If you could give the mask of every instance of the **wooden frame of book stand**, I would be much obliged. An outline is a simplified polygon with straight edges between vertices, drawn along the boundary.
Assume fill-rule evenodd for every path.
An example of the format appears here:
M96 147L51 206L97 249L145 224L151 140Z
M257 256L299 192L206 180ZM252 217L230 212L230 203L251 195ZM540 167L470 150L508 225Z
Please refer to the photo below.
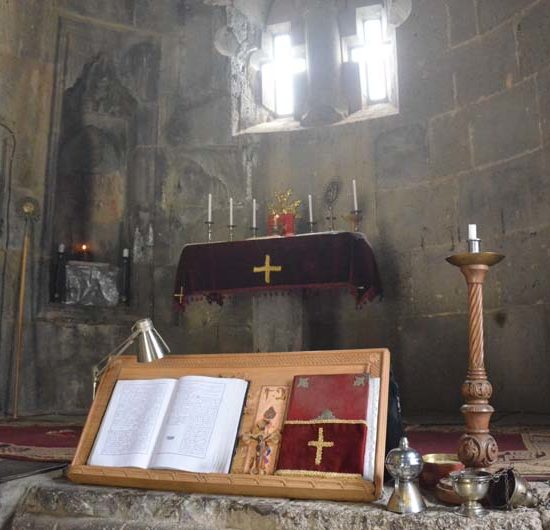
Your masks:
M388 399L390 353L384 349L308 352L169 356L150 364L138 364L134 357L124 356L115 358L110 362L88 416L74 459L68 471L68 478L77 483L211 494L242 495L347 501L371 501L380 497L382 492ZM247 402L244 409L240 432L250 432L253 426L261 387L265 385L291 385L294 375L362 373L367 372L380 379L380 392L376 448L374 481L366 481L360 478L316 478L301 476L254 475L242 473L244 462L244 448L240 442L229 474L213 474L153 469L119 468L87 465L88 458L116 382L120 379L176 378L186 375L220 376L244 378L250 381Z

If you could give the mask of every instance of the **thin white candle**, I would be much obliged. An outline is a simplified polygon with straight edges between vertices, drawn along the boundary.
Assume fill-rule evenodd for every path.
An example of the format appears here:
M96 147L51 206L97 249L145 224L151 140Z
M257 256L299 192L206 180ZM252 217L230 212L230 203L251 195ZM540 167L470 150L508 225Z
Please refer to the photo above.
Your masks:
M353 194L353 199L354 211L358 211L358 204L357 193L356 180L354 179L352 180Z
M59 244L58 248L58 252L60 253L64 253L65 251L65 246L62 242L61 244Z
M469 224L468 227L468 239L471 240L476 240L477 238L477 225L475 224Z
M252 208L252 228L255 229L256 227L256 199L253 199Z
M231 196L229 203L229 225L232 226L233 226L234 223L232 222L234 221L233 216L233 199Z
M309 214L309 222L312 223L313 223L313 211L312 200L312 196L310 193L308 196Z
M124 248L122 254L123 258L128 258L129 256L129 250L128 248Z
M212 222L212 195L210 192L208 195L208 222Z

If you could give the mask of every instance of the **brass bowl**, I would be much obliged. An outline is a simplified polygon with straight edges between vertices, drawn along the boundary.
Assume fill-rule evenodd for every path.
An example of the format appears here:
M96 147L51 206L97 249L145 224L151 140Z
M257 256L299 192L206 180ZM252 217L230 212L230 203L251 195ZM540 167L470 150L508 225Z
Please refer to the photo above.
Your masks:
M427 489L431 489L435 488L441 479L447 477L452 472L464 469L464 464L459 461L456 454L440 453L425 454L422 457L424 464L423 470L420 476L420 485Z

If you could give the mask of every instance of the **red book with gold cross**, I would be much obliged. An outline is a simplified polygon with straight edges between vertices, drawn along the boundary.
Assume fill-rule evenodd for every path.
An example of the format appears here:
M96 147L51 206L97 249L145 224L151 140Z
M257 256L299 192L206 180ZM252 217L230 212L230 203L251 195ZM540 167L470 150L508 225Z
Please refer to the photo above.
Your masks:
M370 378L368 374L300 375L295 376L284 428L276 474L295 474L317 476L341 476L357 475L372 479L374 452L373 444L376 438L376 420L379 379Z

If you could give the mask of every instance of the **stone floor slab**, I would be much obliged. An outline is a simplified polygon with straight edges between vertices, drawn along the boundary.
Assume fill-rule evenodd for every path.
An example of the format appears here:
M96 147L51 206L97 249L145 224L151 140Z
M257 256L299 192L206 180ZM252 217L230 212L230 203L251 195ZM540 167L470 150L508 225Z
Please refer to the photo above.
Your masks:
M509 512L493 511L482 519L468 519L461 517L452 509L428 500L428 508L424 513L413 515L397 515L389 512L384 508L392 489L386 488L380 501L370 504L311 501L230 496L216 496L110 488L75 485L63 479L46 478L31 486L17 508L10 529L32 529L80 530L93 528L131 530L169 530L177 528L184 530L302 530L312 529L357 530L550 530L550 509L520 509ZM538 483L534 486L545 501L550 498L548 486Z

